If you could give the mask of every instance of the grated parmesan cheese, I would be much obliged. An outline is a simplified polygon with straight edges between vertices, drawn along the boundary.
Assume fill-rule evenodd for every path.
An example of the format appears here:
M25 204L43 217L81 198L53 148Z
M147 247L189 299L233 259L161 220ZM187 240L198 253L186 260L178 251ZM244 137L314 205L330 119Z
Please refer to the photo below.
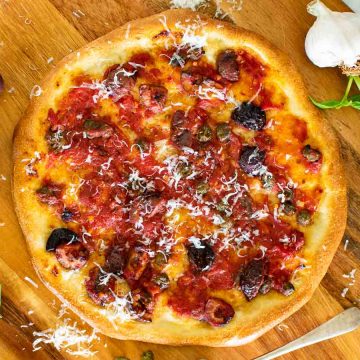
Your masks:
M179 8L190 9L194 11L201 5L208 1L206 0L171 0L170 3L170 7L173 8Z

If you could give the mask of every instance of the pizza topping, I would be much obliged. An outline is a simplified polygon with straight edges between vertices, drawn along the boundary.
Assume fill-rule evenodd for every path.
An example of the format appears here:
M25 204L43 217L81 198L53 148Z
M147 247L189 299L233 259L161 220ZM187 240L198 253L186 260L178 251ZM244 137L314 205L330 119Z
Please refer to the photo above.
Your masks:
M141 248L137 247L130 251L127 264L125 269L124 271L124 275L127 280L139 280L149 262L149 254Z
M125 249L118 245L115 245L108 251L106 255L106 259L104 268L107 272L112 273L117 275L121 275L122 274L126 264L126 254Z
M132 311L136 313L138 315L138 319L141 321L146 322L151 322L151 316L153 309L154 304L152 300L151 294L149 294L146 290L142 289L137 289L131 292L132 301L130 305Z
M256 297L263 283L266 269L266 263L261 259L257 260L255 259L249 262L243 269L240 275L239 284L240 282L240 287L246 298L249 301Z
M162 273L158 275L157 275L153 278L153 282L157 285L159 286L160 290L163 290L169 287L169 278L167 274L166 273Z
M148 109L154 113L157 113L161 111L165 105L167 98L167 94L168 92L166 88L162 86L142 84L139 89L140 101L143 106Z
M98 138L102 138L106 139L110 137L113 133L113 129L108 125L106 123L90 119L86 119L88 120L85 120L83 126L85 131L84 133L87 138L91 139Z
M308 143L302 150L302 154L307 161L311 162L315 162L319 161L321 157L321 153L317 150L312 148Z
M56 131L49 130L46 136L46 139L49 147L53 150L59 152L63 150L67 144L63 131L59 130L54 130Z
M237 123L248 129L258 131L263 129L266 123L266 113L260 107L255 105L249 102L247 103L243 103L234 109L232 113L231 118Z
M66 269L77 270L83 267L86 263L89 257L89 251L85 248L83 244L79 242L74 242L69 244L62 244L57 246L55 250L56 257L60 264Z
M297 221L298 224L302 226L307 226L311 224L312 218L311 220L311 215L310 211L306 209L303 209L298 212L296 217Z
M119 65L115 65L108 70L107 75L105 72L105 84L113 89L111 90L118 92L119 87L125 90L131 90L135 84L136 69L128 63L127 70L123 67Z
M292 283L291 282L288 282L284 283L284 284L280 290L281 293L286 296L290 296L295 290L295 289Z
M239 80L239 65L237 61L237 56L234 50L225 50L218 55L217 62L217 68L220 75L225 79L232 82L235 82Z
M62 211L61 215L61 219L65 222L68 222L72 220L74 216L74 214L70 209L66 208Z
M261 150L256 146L244 146L239 159L239 164L242 169L247 173L251 175L255 176L259 175L260 170L263 168L263 163L265 159L265 151Z
M224 325L230 322L233 317L235 313L231 305L227 303L223 300L218 298L211 298L206 302L205 309L205 314L204 318L210 325L215 326L219 326Z
M107 276L99 267L95 267L90 270L88 279L86 279L85 284L86 289L89 296L95 303L101 306L105 306L105 305L114 301L114 297L115 279L113 276Z
M46 251L55 251L58 246L62 244L71 244L77 242L78 242L78 236L76 233L69 229L65 228L57 228L52 231L47 241L46 246Z
M60 201L59 199L62 193L62 187L58 185L51 183L49 183L44 185L36 191L36 193L38 197L41 202L50 205L54 205L59 203Z
M212 132L211 128L207 125L205 124L198 130L197 137L198 141L204 143L210 141L212 137Z
M227 142L230 140L230 136L231 132L229 125L226 123L221 123L217 125L216 130L216 134L219 141L223 142Z
M296 206L290 201L285 201L285 203L283 205L282 209L286 215L290 216L295 214L296 210Z
M214 262L215 254L213 250L209 244L205 241L203 241L193 236L189 240L191 243L187 247L187 252L190 262L194 265L197 270L202 271L208 270Z

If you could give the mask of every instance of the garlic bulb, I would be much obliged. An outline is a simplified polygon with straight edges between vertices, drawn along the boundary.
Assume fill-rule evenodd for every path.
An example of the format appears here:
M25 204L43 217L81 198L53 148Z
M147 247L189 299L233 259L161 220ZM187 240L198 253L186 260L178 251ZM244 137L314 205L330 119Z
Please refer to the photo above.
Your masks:
M355 67L360 58L360 14L348 12L341 13L332 11L328 8L319 0L315 0L308 4L307 11L318 18L310 29L306 37L305 44L305 49L308 57L314 64L320 67L333 67L338 66Z

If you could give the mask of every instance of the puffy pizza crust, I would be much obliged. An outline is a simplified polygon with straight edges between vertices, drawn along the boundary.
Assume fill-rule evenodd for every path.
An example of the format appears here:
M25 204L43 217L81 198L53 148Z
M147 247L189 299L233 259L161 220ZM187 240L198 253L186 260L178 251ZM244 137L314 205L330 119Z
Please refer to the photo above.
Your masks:
M214 346L237 346L253 340L295 312L308 301L326 272L344 232L347 208L345 179L340 159L338 143L329 125L310 103L302 80L290 59L259 36L246 30L223 23L186 10L171 10L148 18L135 20L117 29L64 58L42 83L42 95L33 99L14 132L14 159L13 192L17 215L28 245L34 266L45 285L83 319L101 332L111 337L174 345L191 344ZM77 273L64 271L56 277L51 274L51 269L56 261L54 256L44 251L50 222L55 222L33 194L39 184L35 177L29 179L23 167L30 162L36 151L46 151L44 136L48 108L54 106L56 100L69 87L71 75L85 72L102 73L107 66L124 61L134 52L151 47L151 38L164 29L164 19L169 28L173 29L176 22L195 21L199 17L206 22L205 29L213 52L221 48L242 47L255 54L274 71L278 84L288 97L291 112L307 122L309 135L323 155L321 184L324 191L313 224L305 231L306 241L304 254L308 267L297 275L294 283L296 290L289 298L272 291L265 296L259 296L250 302L246 301L239 291L231 290L228 295L236 300L236 313L231 323L219 328L214 328L205 323L177 315L164 305L166 300L164 294L157 303L152 323L128 322L115 324L103 313L101 308L88 299L83 283L88 271L88 265Z

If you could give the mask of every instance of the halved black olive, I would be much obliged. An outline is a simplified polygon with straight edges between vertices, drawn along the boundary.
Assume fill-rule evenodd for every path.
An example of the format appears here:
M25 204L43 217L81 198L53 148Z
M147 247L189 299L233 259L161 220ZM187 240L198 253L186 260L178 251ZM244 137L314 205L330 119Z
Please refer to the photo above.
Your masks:
M258 294L260 289L264 282L266 267L264 260L260 259L259 260L253 259L244 267L240 275L239 284L240 282L240 287L246 298L249 301L256 297Z
M199 270L201 271L208 270L211 266L213 263L215 258L215 254L211 247L207 242L203 241L201 241L199 246L197 248L192 242L191 244L187 246L187 251L190 262Z
M46 245L46 251L55 251L56 247L60 245L61 244L73 242L78 241L78 235L74 232L73 231L66 228L58 228L53 230L48 239Z
M210 298L207 302L205 306L205 319L210 325L215 326L219 326L227 324L233 317L235 313L233 307L229 304L223 300L218 298Z
M239 80L239 65L237 61L237 56L234 50L225 50L218 55L217 60L217 68L220 75L227 80L233 82L235 82Z
M248 129L258 131L263 129L266 123L266 114L261 108L257 106L252 103L243 103L235 108L232 113L231 118L236 122Z
M262 167L265 159L265 151L261 150L256 146L244 146L239 159L239 164L240 166L245 172L254 176L258 175L258 173Z

